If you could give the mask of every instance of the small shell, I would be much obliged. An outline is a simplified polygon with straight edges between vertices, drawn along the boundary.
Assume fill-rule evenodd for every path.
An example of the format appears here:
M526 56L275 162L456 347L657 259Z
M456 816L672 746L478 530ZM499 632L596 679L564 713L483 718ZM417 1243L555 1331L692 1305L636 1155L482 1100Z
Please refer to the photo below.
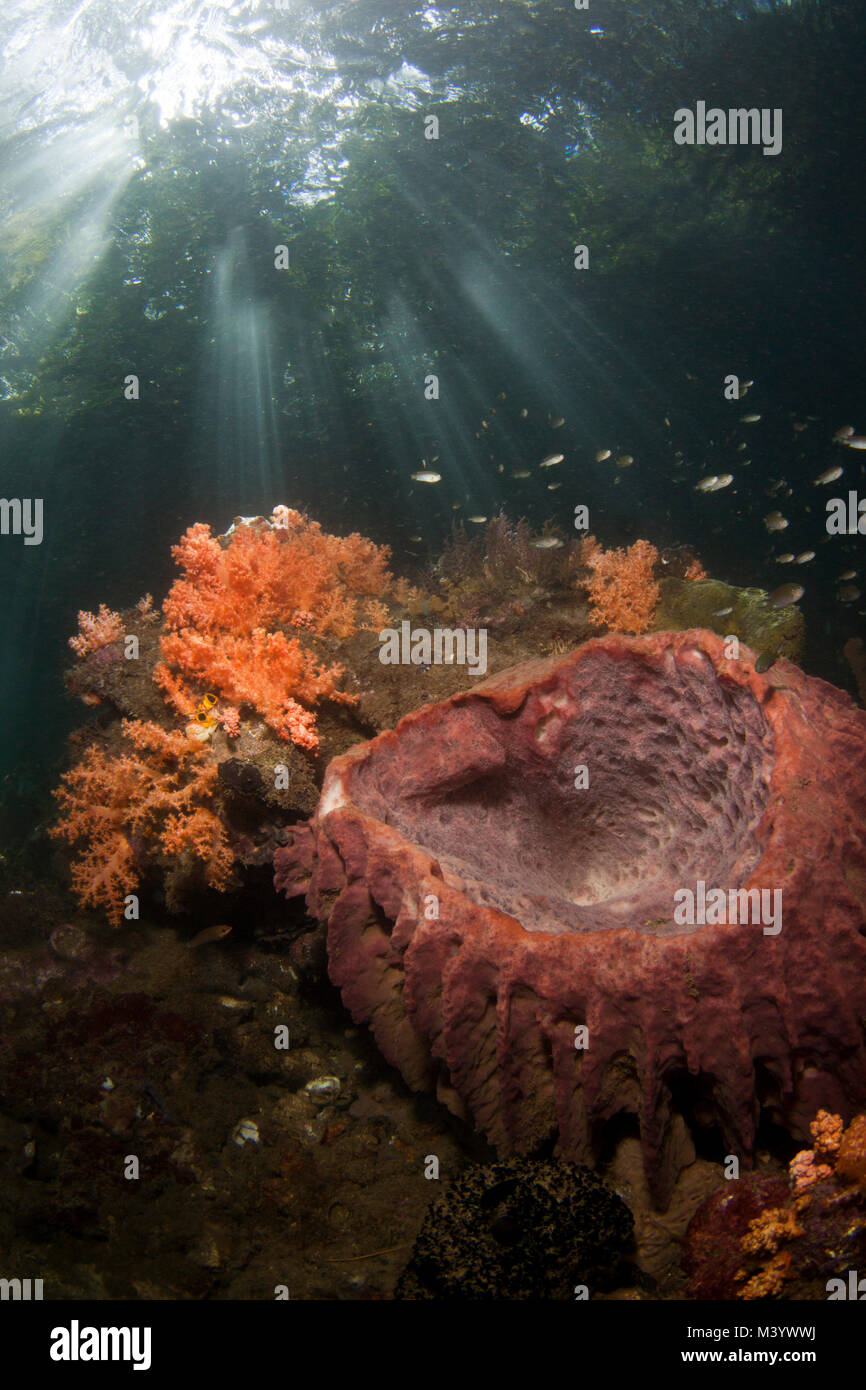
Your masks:
M252 1119L244 1118L239 1121L234 1130L232 1136L234 1143L240 1147L248 1143L259 1143L260 1136L257 1124Z
M339 1095L341 1088L341 1082L337 1077L328 1075L315 1078L306 1084L304 1088L305 1093L314 1104L325 1105L331 1102Z
M190 739L203 743L209 741L211 737L212 729L191 721L186 727L186 733Z

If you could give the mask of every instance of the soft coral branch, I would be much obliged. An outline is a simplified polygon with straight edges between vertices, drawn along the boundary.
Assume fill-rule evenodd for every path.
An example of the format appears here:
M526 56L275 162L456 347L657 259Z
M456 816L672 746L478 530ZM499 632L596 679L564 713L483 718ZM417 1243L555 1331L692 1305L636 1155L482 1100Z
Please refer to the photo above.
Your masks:
M314 715L309 707L324 698L348 702L357 698L337 688L344 671L340 664L324 665L301 643L300 635L348 637L360 628L382 626L388 612L380 600L393 590L394 581L387 567L389 551L356 533L344 538L328 535L319 524L289 509L286 529L240 525L226 544L212 536L208 525L192 525L172 552L182 571L163 606L167 630L161 638L161 660L154 677L170 704L189 718L201 689L213 690L233 706L252 706L281 737L313 751L318 745Z
M211 806L218 782L217 767L210 752L178 731L165 731L154 723L124 719L122 728L128 751L112 757L99 747L90 747L80 762L64 775L55 794L62 816L49 832L77 847L71 872L73 889L83 906L102 908L116 926L123 918L124 898L139 886L142 862L163 855L173 858L187 851L201 862L207 884L218 889L226 888L233 859L223 826Z
M639 540L626 550L615 548L606 551L590 536L583 543L581 558L593 572L586 585L591 599L590 618L595 625L621 632L639 634L649 630L661 590L653 577L653 569L658 559L657 548L645 540Z

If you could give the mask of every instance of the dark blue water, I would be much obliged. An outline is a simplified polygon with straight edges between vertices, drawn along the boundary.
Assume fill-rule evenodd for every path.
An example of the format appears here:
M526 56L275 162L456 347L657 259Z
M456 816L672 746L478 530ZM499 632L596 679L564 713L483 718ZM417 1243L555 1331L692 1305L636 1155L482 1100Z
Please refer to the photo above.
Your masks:
M505 512L568 527L576 502L590 506L591 528L605 543L691 544L712 576L771 589L783 576L772 555L816 549L806 577L807 668L844 685L843 642L863 629L863 605L838 602L838 574L861 566L862 537L826 541L816 475L834 461L845 463L845 486L865 488L860 457L830 439L842 424L865 430L863 277L864 13L860 3L593 3L591 16L566 5L355 6L188 8L168 20L151 5L45 6L45 15L10 1L0 21L0 215L0 473L3 496L44 499L43 544L0 536L2 754L13 821L36 811L77 708L63 696L62 675L77 610L163 597L172 577L170 545L196 519L223 530L235 514L268 513L278 501L307 510L333 532L361 531L394 547L394 568L411 573L440 551L455 518ZM784 149L675 147L673 111L697 101L783 110ZM725 402L721 387L729 371L756 381L744 403ZM708 496L693 490L702 475L733 471L732 487ZM791 520L787 532L770 537L761 518L777 505ZM627 470L594 459L606 447L636 459ZM424 460L443 475L435 487L411 482ZM555 447L567 460L547 473L536 464ZM574 245L590 247L590 269L574 270ZM138 376L139 399L124 399L127 375ZM276 247L288 247L289 270L274 269ZM424 399L428 374L438 377L439 399ZM439 139L424 139L427 117L439 118Z

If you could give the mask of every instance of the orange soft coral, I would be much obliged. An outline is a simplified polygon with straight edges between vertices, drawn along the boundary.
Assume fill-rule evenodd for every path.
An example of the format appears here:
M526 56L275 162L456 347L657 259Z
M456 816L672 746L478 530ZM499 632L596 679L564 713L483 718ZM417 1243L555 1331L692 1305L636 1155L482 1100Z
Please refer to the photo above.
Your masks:
M595 625L621 632L639 634L649 630L661 590L653 578L653 569L658 559L657 548L645 540L638 540L626 550L616 548L604 551L593 537L587 537L582 545L581 560L594 572L586 585L591 599L590 618Z
M197 689L211 689L235 706L253 706L280 737L312 750L318 746L314 715L307 707L323 697L347 702L355 698L337 689L344 668L319 663L296 634L306 631L318 636L348 637L360 628L381 628L388 614L380 599L394 588L387 566L389 551L356 534L339 539L299 513L285 510L288 524L277 529L259 525L238 525L227 544L212 536L208 525L192 525L172 553L183 571L162 607L168 630L161 639L162 660L154 677L169 702L187 718L195 706ZM282 630L289 627L296 629L291 637Z
M123 624L120 615L108 608L103 602L96 614L83 610L78 613L79 634L69 638L69 644L78 656L82 658L95 651L120 639L123 634Z
M288 640L281 631L269 633L257 628L249 635L201 633L191 628L180 632L164 634L161 645L164 662L155 669L154 678L178 710L184 714L193 702L185 687L179 685L173 672L178 670L188 681L213 689L234 705L252 705L281 737L311 749L318 747L314 715L301 707L290 691L309 704L324 696L345 701L352 698L335 689L344 669L338 665L323 667L293 638Z
M792 1270L815 1260L815 1250L823 1248L828 1272L835 1272L837 1263L850 1257L864 1228L862 1187L866 1171L866 1115L857 1115L846 1129L840 1116L821 1109L810 1126L815 1149L799 1151L789 1163L789 1193L780 1205L766 1209L751 1222L740 1243L747 1265L736 1274L743 1283L737 1294L745 1299L778 1295Z
M300 609L319 634L347 637L365 626L365 606L370 599L382 598L393 588L393 579L387 568L389 551L356 533L342 539L324 532L320 524L296 514L300 519L288 531L240 525L224 547L203 523L191 526L172 553L184 574L174 585L162 609L169 627L249 634L256 628L272 630L289 622Z
M123 720L122 729L130 750L113 757L97 746L89 748L80 762L64 775L55 794L63 816L48 832L75 845L78 853L72 867L72 886L82 905L104 909L115 926L123 919L125 897L137 888L143 863L154 856L176 857L186 852L201 863L208 886L223 890L228 884L233 858L222 824L210 806L219 778L211 752L179 731L167 732L155 724L137 720Z

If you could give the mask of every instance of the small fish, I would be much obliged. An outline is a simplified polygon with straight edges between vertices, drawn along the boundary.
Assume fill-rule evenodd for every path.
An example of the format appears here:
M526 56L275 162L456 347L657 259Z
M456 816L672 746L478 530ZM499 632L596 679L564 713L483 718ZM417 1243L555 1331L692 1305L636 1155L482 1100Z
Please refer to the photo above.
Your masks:
M776 557L776 563L784 564L793 563L795 559L794 553L788 552Z
M848 425L842 427L835 432L832 437L834 441L843 442L854 436L855 430L853 426Z
M724 617L734 612L732 604L731 606L727 606L715 611L713 616L718 617Z
M844 469L840 466L833 466L828 468L817 477L814 481L814 485L823 485L835 481L842 476Z
M424 538L420 535L411 535L408 540L413 543L421 543Z
M553 483L547 485L547 490L553 491L561 487L561 483L557 482Z
M551 536L545 536L531 542L534 548L542 550L558 548L562 547L564 543L561 539Z
M712 491L718 482L718 475L710 475L700 480L695 489L703 492Z
M497 394L497 400L504 401L506 398L506 392L501 392Z
M625 468L631 466L634 462L633 456L626 454L622 454L616 458L615 465L619 468Z
M595 461L600 463L611 458L612 454L612 450L608 449L600 449L595 456Z
M799 601L805 591L804 586L789 582L780 586L769 594L769 603L776 608L781 608L789 606Z
M757 413L750 413L741 417L742 423L758 423L762 418L761 414Z
M516 479L523 479L531 477L531 470L521 469L512 471L512 477Z
M807 428L807 423L803 422L795 422L793 425L793 429L795 433L799 433Z
M721 490L729 486L733 480L733 475L729 473L718 476L715 486L712 490L717 491Z
M441 474L433 471L425 470L414 473L411 477L413 481L430 484L438 483L441 479Z
M547 468L557 465L563 461L565 456L561 453L555 453L547 456L540 462L539 467L542 468Z
M849 569L839 576L840 582L849 581L857 577L857 569Z
M773 532L780 531L787 528L789 521L778 511L774 511L765 516L764 523L768 531Z
M757 657L754 664L755 673L762 674L769 670L775 663L777 659L777 655L771 652L764 652Z
M470 523L477 524L482 524L486 523L488 519L486 515L474 515L467 518Z
M190 940L186 943L187 949L194 949L204 944L223 938L233 930L230 924L219 924L211 926L200 931Z
M866 449L866 436L860 435L853 435L844 441L848 447L859 450Z
M526 408L522 408L519 413L521 418L525 419L528 415L528 411Z
M856 601L861 597L861 591L854 585L846 584L838 592L838 597L841 602L848 603Z
M815 552L810 550L811 551L806 551L796 556L796 564L804 564L809 562L815 558Z
M561 416L557 416L553 417L549 417L550 426L555 429L562 427L565 423L565 418Z
M746 450L748 446L745 442L741 442L741 443L737 445L737 451L741 452Z

